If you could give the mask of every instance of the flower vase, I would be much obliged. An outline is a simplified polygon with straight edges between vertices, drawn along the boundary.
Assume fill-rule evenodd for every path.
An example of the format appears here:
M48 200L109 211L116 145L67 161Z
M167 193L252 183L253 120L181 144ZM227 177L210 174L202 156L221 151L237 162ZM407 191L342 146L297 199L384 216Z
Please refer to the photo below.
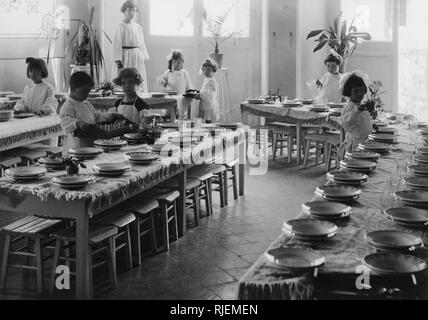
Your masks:
M224 54L222 54L212 53L211 55L210 53L210 58L214 60L217 64L219 69L223 68L222 67L223 62Z
M75 165L67 165L66 168L67 175L75 175L79 174L79 166Z

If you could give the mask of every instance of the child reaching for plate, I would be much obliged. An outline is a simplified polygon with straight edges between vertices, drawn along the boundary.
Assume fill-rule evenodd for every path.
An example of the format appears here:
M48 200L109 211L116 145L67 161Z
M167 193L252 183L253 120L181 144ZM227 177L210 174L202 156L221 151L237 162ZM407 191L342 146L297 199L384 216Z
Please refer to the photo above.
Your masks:
M135 127L143 129L151 122L153 116L149 110L149 106L137 95L137 88L142 84L143 80L141 76L136 68L127 68L120 71L118 78L114 79L114 84L122 87L125 97L116 101L114 107L108 112L118 113L125 117L129 121L134 124Z
M218 121L219 117L219 85L214 76L218 68L216 63L211 59L206 59L202 65L201 71L205 78L204 82L201 89L200 93L195 95L195 99L199 99L200 101L199 107L200 117L206 121L206 123L210 123Z
M94 85L92 78L87 74L83 72L77 72L72 75L69 82L70 88L70 95L60 110L61 126L67 135L64 144L64 155L67 155L69 150L72 148L93 147L93 142L97 139L109 139L120 136L134 131L135 127L131 125L130 126L112 131L105 131L98 128L96 124L115 121L126 120L122 115L115 113L102 112L95 109L93 105L87 100L89 94Z
M42 116L48 116L57 113L58 102L55 96L55 90L52 85L44 81L48 76L48 70L45 61L41 59L28 58L26 59L27 67L27 77L31 79L31 83L25 86L22 99L17 102L14 108L15 111L21 113L33 113Z
M316 99L317 103L324 103L333 102L337 103L342 101L342 93L339 87L341 76L339 72L339 68L342 63L342 58L337 55L331 54L325 59L324 63L326 67L328 72L319 80L318 79L316 83L320 92Z
M368 137L373 131L372 117L368 109L363 105L361 103L367 93L368 89L365 79L366 77L361 71L355 71L345 75L342 78L340 86L342 89L343 96L350 98L349 102L345 105L341 118L341 123L346 133L345 143L346 143L346 152L354 152L358 147L360 143L364 143L368 138Z
M161 85L168 91L177 91L179 95L183 95L188 90L193 89L193 87L189 72L184 68L184 55L182 51L178 49L174 50L174 48L167 57L168 63L168 69L162 76Z

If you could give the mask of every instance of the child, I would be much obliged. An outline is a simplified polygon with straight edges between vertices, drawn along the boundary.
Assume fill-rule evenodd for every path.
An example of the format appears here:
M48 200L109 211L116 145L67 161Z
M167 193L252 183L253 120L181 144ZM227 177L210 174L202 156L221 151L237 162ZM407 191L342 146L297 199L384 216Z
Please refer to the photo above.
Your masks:
M127 119L137 127L145 128L146 124L146 118L150 117L149 107L137 94L137 87L141 85L143 81L140 74L136 68L126 68L121 71L118 78L114 79L114 83L122 87L125 97L116 101L115 106L110 112L119 113Z
M342 95L339 86L341 75L339 72L339 68L342 63L342 59L339 55L330 54L324 62L327 68L328 72L323 76L321 80L317 80L317 85L320 90L320 92L316 100L319 103L338 102L342 102Z
M187 70L183 68L184 62L184 56L181 50L172 50L170 54L167 58L168 62L168 70L163 74L161 83L166 90L174 91L178 91L179 95L183 95L187 90L193 89L193 87L190 76Z
M70 79L70 93L69 97L62 107L60 113L61 125L67 136L64 142L64 154L66 155L71 148L92 147L95 139L108 139L128 133L133 131L133 127L107 132L97 128L95 124L105 122L112 122L120 120L124 120L124 116L114 113L109 113L96 110L90 102L86 100L91 90L94 86L94 82L90 76L83 72L75 72Z
M341 118L341 123L346 133L346 144L347 152L354 152L360 143L364 143L373 130L370 112L363 106L361 104L368 90L364 75L357 71L343 76L340 87L344 89L342 89L343 96L350 98L350 100L344 108Z
M203 64L201 72L205 77L205 79L202 87L200 93L195 96L195 98L200 100L199 111L200 109L200 118L202 118L208 123L216 122L219 118L219 86L214 76L217 71L217 64L211 59L206 59Z
M48 116L57 113L58 102L55 96L55 90L50 84L42 80L48 78L48 71L46 63L42 59L26 58L27 68L27 77L33 81L24 88L23 97L20 101L18 101L14 108L16 112L25 112L34 113L41 116Z

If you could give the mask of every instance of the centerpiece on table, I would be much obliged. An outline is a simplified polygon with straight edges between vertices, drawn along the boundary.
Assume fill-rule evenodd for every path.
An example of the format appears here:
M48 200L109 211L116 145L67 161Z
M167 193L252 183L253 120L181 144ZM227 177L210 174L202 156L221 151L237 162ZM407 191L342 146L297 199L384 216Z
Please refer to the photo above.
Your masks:
M113 84L110 82L104 82L95 87L95 92L101 92L103 97L112 96L115 88Z
M369 91L368 99L364 104L365 108L370 112L374 120L376 120L379 114L379 112L383 112L385 104L382 97L383 94L386 93L386 90L383 90L384 87L382 82L379 80L375 80L370 83L368 87Z

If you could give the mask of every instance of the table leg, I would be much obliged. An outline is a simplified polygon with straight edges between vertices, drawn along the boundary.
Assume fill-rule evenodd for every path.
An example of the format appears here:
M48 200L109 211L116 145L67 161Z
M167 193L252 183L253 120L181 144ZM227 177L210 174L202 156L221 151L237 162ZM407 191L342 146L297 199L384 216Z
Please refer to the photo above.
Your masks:
M88 241L89 231L89 218L87 214L83 212L83 216L76 220L76 298L82 300L87 299L91 299L91 292L89 280L89 269L88 256L89 252L88 247L89 239Z
M302 145L301 126L299 125L296 126L297 133L296 136L297 134L296 140L297 138L297 165L299 166L301 163L301 151Z
M171 123L175 123L176 121L177 115L176 115L178 107L177 109L177 101L174 106L170 108L170 114L171 120L170 118Z
M244 196L245 192L245 173L246 175L245 169L247 150L247 144L248 138L245 142L241 143L240 142L239 151L239 160L240 158L239 165L239 194L240 196Z
M178 229L179 237L183 237L186 232L186 217L185 213L186 195L187 173L187 169L186 169L181 173L180 173L178 177L179 183L179 187L180 197L178 201L177 216L178 224Z

